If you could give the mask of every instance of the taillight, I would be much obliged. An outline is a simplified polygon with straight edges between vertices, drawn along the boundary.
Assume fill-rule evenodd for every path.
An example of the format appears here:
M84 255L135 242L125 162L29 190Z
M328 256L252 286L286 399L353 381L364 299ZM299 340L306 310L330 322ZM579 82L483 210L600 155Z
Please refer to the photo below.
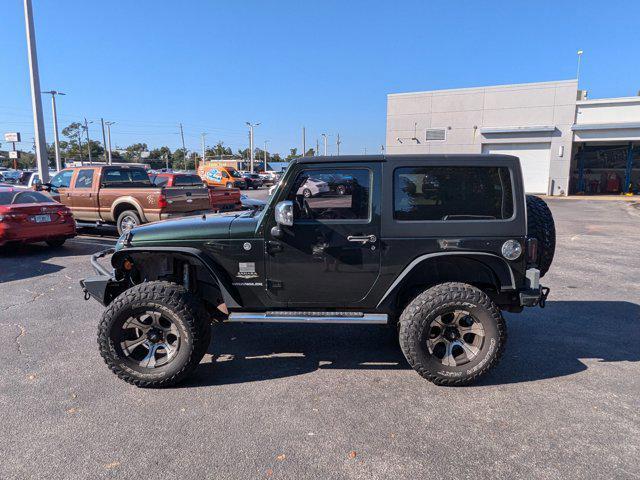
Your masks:
M532 264L536 264L538 260L538 240L535 238L528 238L526 243L527 247L527 259L528 263Z
M158 207L160 208L164 208L168 207L168 201L167 203L166 195L163 193L161 193L158 199Z
M14 213L8 213L0 215L0 222L18 222L23 221L27 219L27 215L26 214Z

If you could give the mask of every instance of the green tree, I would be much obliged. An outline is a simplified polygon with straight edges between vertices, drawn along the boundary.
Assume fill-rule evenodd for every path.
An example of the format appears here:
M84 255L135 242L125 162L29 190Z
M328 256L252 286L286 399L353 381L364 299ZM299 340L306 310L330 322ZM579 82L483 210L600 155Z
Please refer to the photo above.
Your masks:
M125 148L126 149L125 158L128 162L139 162L141 159L142 152L148 151L148 147L146 143L135 143Z
M302 156L297 153L297 148L292 148L290 149L290 153L285 159L285 161L290 161L297 158L301 157Z

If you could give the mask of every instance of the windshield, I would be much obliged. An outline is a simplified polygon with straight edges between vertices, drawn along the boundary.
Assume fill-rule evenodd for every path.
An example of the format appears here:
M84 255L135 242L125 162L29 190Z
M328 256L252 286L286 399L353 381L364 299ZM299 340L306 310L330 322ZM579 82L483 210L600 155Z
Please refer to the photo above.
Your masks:
M233 177L237 178L241 178L242 177L238 171L230 167L228 167L227 170L229 174Z
M41 193L29 190L21 190L19 191L0 191L0 205L24 204L43 203L51 203L52 199Z

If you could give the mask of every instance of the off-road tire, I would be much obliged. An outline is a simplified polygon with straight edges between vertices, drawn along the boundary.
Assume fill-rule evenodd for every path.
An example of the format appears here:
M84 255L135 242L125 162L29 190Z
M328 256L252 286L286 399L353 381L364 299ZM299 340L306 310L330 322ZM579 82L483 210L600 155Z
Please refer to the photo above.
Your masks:
M122 222L128 217L130 217L135 220L137 226L142 224L139 214L135 211L131 210L126 210L121 213L118 217L116 223L118 234L122 235L125 231L122 226Z
M305 188L302 193L304 198L310 198L312 195L312 193L310 189L307 189Z
M49 247L54 248L61 248L66 241L66 237L60 237L62 238L57 238L46 240L45 242Z
M484 292L468 284L451 282L437 285L422 292L409 303L400 316L399 339L401 348L410 366L425 379L442 386L461 386L471 384L497 364L503 352L506 339L506 325L499 309ZM474 360L464 365L456 366L446 366L428 350L425 335L428 335L431 322L444 312L454 308L460 308L469 311L482 325L486 334L483 345Z
M538 241L538 266L541 277L545 275L549 269L552 263L555 251L556 237L555 226L553 216L545 201L537 196L526 195L527 213L527 233L529 237L535 237Z
M172 386L183 380L195 369L206 352L210 342L211 334L210 322L201 302L180 285L164 281L153 281L137 285L119 295L109 306L100 320L98 328L98 342L100 353L108 367L121 379L136 386L155 388ZM181 343L175 358L165 365L152 369L135 368L130 365L123 356L119 355L114 340L122 323L131 313L140 308L156 308L170 313L181 332Z

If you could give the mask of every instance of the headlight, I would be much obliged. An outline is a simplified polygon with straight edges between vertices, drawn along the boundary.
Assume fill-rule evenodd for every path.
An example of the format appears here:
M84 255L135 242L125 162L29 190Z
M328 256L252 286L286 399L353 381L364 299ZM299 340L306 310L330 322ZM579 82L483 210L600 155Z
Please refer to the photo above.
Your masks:
M520 257L522 251L522 247L518 241L514 240L508 240L502 245L501 252L504 258L508 260L515 260Z

